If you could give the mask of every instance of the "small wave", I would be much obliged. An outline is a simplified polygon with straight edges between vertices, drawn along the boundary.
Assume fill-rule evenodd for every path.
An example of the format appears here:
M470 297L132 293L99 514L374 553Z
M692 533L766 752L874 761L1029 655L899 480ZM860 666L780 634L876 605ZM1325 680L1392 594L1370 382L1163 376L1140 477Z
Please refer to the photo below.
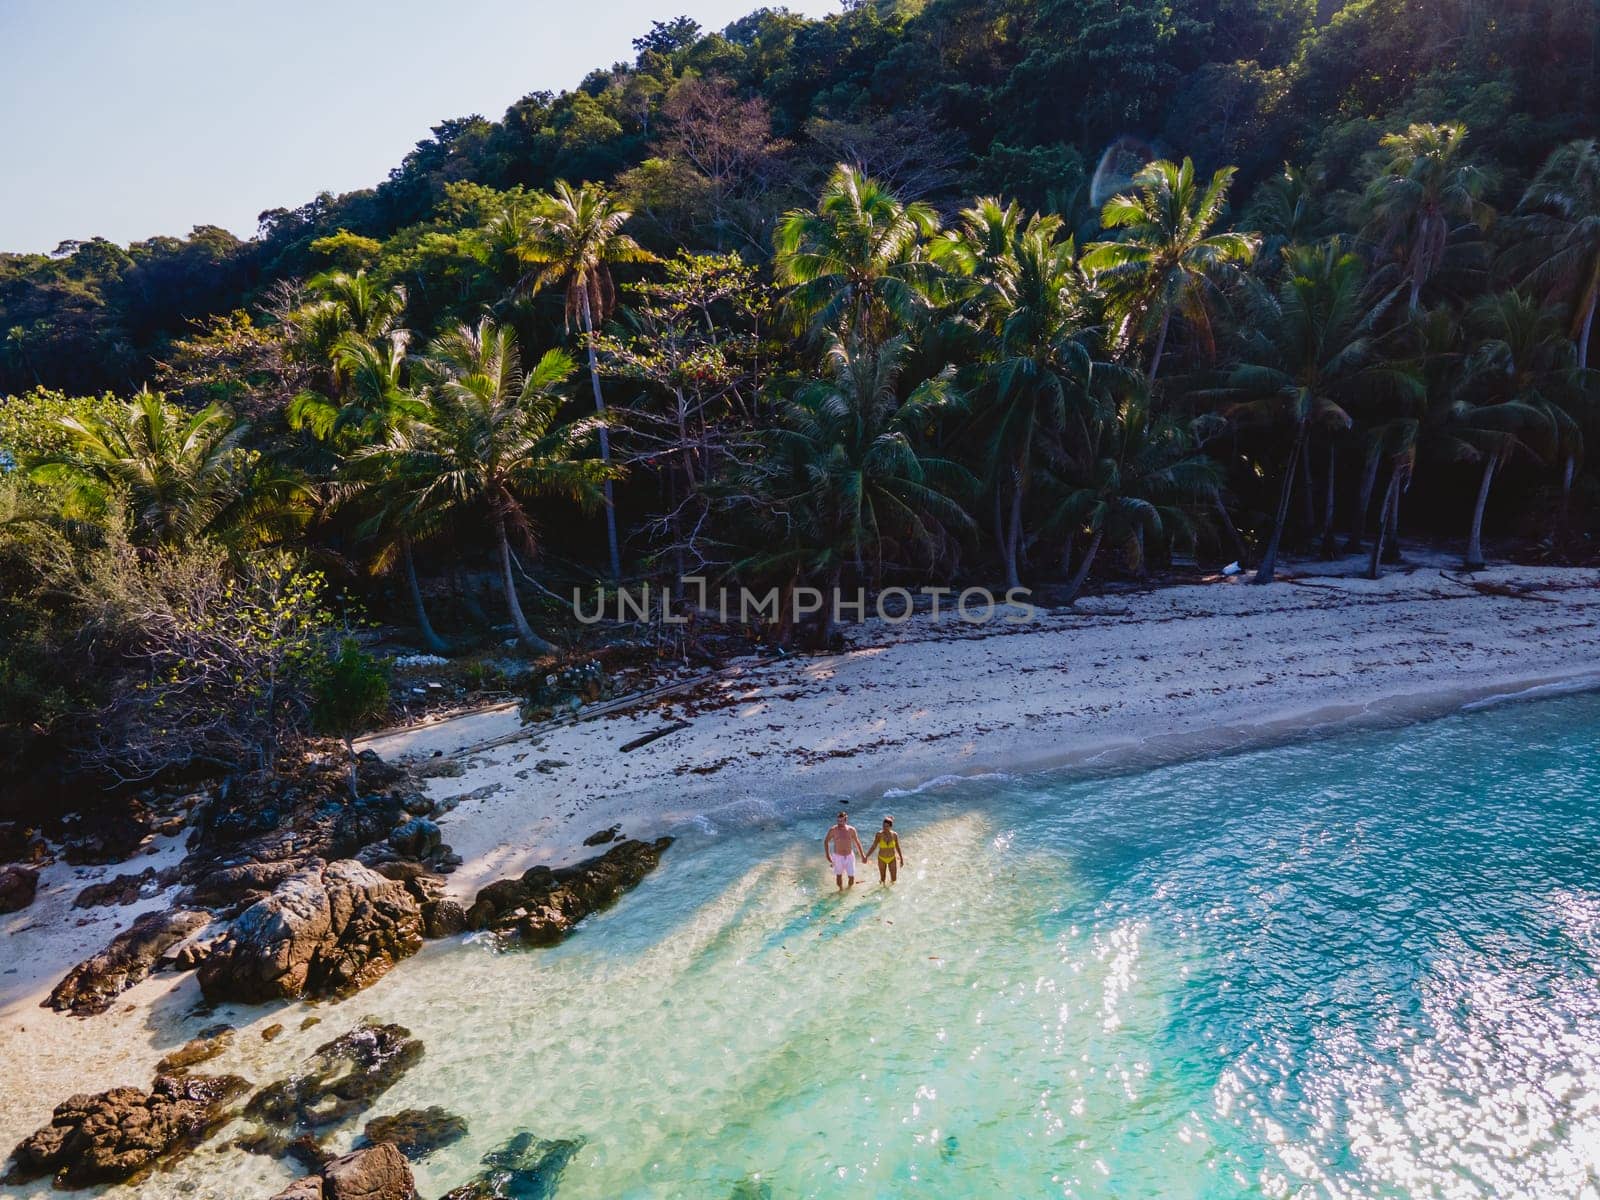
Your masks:
M1503 693L1496 693L1462 705L1462 711L1474 711L1495 706L1507 702L1600 689L1600 675L1588 675L1543 684L1539 684Z
M991 772L967 775L957 774L940 775L911 788L890 788L883 793L883 799L894 799L974 782L991 781L1013 781L1017 776L1003 772Z

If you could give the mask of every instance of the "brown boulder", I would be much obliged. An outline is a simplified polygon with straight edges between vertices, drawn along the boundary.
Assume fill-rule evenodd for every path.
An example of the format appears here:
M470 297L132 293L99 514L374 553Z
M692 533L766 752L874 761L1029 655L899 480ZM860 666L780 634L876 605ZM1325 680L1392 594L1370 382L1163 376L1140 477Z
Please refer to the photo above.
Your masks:
M273 1200L326 1200L321 1176L309 1176L296 1181L270 1199Z
M16 912L26 908L32 904L37 892L38 870L23 866L8 866L0 870L0 914Z
M482 889L466 915L469 928L512 932L529 945L548 945L562 940L582 918L611 905L652 871L673 839L666 836L652 843L635 840L622 841L603 855L564 868L533 867L518 878L498 881Z
M84 1016L107 1011L118 995L145 979L168 949L209 922L210 914L189 910L158 911L140 915L128 929L115 936L105 949L77 966L56 987L43 1006Z
M208 1001L258 1003L303 997L341 997L352 993L381 977L394 963L416 952L422 941L421 907L403 884L387 879L354 860L315 861L282 881L271 894L243 911L198 968L199 983Z
M404 1155L391 1143L382 1143L332 1160L322 1168L323 1193L327 1200L416 1200L415 1182L409 1165Z
M129 1180L158 1163L188 1152L228 1117L228 1103L249 1087L248 1082L233 1076L160 1076L148 1093L135 1088L114 1088L101 1094L75 1096L56 1107L51 1122L17 1145L6 1182L21 1183L52 1174L58 1187L77 1188Z

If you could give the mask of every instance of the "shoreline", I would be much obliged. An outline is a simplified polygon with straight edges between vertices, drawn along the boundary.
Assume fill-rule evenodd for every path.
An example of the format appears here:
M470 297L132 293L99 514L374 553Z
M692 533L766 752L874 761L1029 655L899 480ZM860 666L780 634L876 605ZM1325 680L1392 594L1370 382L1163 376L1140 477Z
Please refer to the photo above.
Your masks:
M1098 597L1019 626L859 625L842 653L772 662L736 661L691 689L558 726L521 729L512 705L371 736L359 743L388 758L443 759L453 773L428 780L429 796L455 806L438 821L464 863L446 882L451 895L469 900L478 887L541 862L560 864L594 853L582 839L619 823L627 836L653 836L693 822L756 820L839 800L870 803L913 793L942 777L1135 770L1166 762L1375 725L1408 723L1529 690L1600 687L1600 572L1585 569L1500 567L1473 576L1478 584L1526 589L1514 595L1480 591L1437 566L1423 565L1375 581L1339 576L1315 563L1284 586L1261 590L1238 580L1169 587L1125 597ZM622 746L681 721L688 725L630 754Z
M426 785L434 799L459 799L437 820L465 863L446 879L450 894L469 901L480 886L540 863L558 864L602 852L581 840L618 822L634 838L698 825L702 831L792 821L840 800L914 810L919 795L1033 774L1111 775L1202 757L1417 721L1600 686L1600 570L1504 567L1474 577L1528 589L1516 595L1480 592L1425 566L1378 581L1324 576L1311 586L1264 589L1220 581L1089 601L1004 632L929 626L857 627L843 653L762 663L737 662L690 691L554 728L535 727L485 750L471 751L483 732L512 733L504 707L362 739L385 754L436 761ZM205 1023L193 974L156 974L122 995L112 1011L83 1020L37 1007L61 976L139 914L170 902L171 889L120 908L72 910L71 899L86 884L183 857L182 837L160 839L144 854L108 867L47 866L33 907L0 918L0 1049L29 1088L0 1103L0 1151L35 1129L68 1094L123 1084L147 1086L154 1062ZM236 1013L242 1035L284 1020L303 1006L261 1006ZM360 1018L360 996L331 1008L329 1028ZM630 753L620 747L680 720L690 725ZM396 973L433 969L436 946L396 965Z

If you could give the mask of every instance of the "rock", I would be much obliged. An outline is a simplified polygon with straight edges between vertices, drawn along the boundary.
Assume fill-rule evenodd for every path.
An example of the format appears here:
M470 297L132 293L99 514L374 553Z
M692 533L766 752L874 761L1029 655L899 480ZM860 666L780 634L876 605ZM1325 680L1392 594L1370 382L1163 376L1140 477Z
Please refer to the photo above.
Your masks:
M107 881L90 885L82 889L73 900L72 907L83 908L132 904L168 885L177 876L175 871L158 872L152 867L135 874L120 874Z
M287 1144L286 1155L309 1170L320 1172L325 1165L336 1157L315 1135L307 1133L295 1138Z
M405 812L418 816L431 816L435 808L435 802L423 792L417 791L400 795L400 803Z
M32 863L43 859L46 849L43 839L36 836L32 830L16 822L0 822L0 863Z
M377 791L393 787L406 778L407 772L403 767L385 762L373 751L364 749L358 757L357 771L359 786L365 790Z
M388 837L389 845L399 853L407 857L420 860L426 858L442 844L442 832L436 823L424 817L413 817L392 830Z
M263 1041L272 1042L283 1033L284 1027L281 1023L275 1023L264 1028L260 1031L260 1035Z
M598 831L590 835L583 840L583 846L598 846L616 841L620 835L621 825L617 824L606 829Z
M422 910L403 884L386 879L354 860L318 861L284 880L272 893L242 912L198 969L201 990L209 1001L256 1003L303 997L338 997L351 994L382 976L396 962L416 952L422 943Z
M565 1169L584 1144L582 1139L542 1140L523 1130L481 1160L487 1169L470 1182L447 1193L443 1200L547 1200L555 1196Z
M130 928L117 935L104 950L75 967L54 989L44 1006L82 1016L105 1012L116 997L148 976L162 955L172 946L210 922L210 914L198 911L178 909L146 913L135 919Z
M135 1088L115 1088L100 1094L75 1096L56 1107L51 1123L26 1138L13 1152L14 1163L4 1182L20 1183L53 1174L57 1187L76 1188L128 1180L142 1174L157 1163L186 1153L229 1117L228 1104L250 1086L236 1076L160 1076L148 1093Z
M564 938L576 923L592 913L610 906L658 865L662 853L674 840L667 836L651 843L635 840L623 841L601 856L559 870L541 866L532 867L519 878L497 881L482 889L466 915L469 928L514 932L529 945L550 945Z
M274 1196L270 1200L325 1200L322 1178L318 1175L303 1178L292 1183L286 1188Z
M406 1158L393 1144L383 1143L334 1159L322 1168L323 1193L327 1200L415 1200L416 1194L413 1176Z
M224 1026L208 1036L204 1033L161 1059L157 1065L158 1073L164 1075L183 1073L193 1066L217 1057L227 1049L232 1041L234 1029Z
M467 929L467 912L460 903L447 897L425 901L422 907L425 937L435 939L456 936Z
M137 850L151 831L153 815L146 805L136 799L119 804L110 810L104 809L73 815L74 830L63 842L63 856L70 865L103 865L123 861Z
M409 1159L419 1159L466 1136L469 1128L465 1119L438 1106L431 1106L426 1109L408 1109L369 1121L364 1128L364 1135L370 1144L393 1143Z
M329 853L341 857L353 855L357 850L371 843L384 840L400 821L404 811L397 799L377 796L366 796L347 805L340 813L334 827L333 843Z
M39 872L35 869L23 866L8 866L0 869L0 914L16 912L26 908L32 904L36 896Z
M361 1025L316 1049L304 1072L264 1088L250 1098L244 1114L287 1135L317 1130L337 1123L361 1111L390 1087L423 1056L423 1044L401 1025Z
M227 910L240 911L267 895L304 866L303 860L286 859L281 861L228 864L214 866L195 876L181 895L183 903Z

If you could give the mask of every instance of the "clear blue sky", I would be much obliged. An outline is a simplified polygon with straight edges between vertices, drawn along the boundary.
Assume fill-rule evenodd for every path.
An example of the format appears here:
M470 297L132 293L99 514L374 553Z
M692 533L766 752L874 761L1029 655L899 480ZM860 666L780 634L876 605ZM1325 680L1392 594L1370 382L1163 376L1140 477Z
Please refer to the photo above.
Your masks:
M217 224L249 237L262 210L299 205L324 190L339 192L375 184L441 119L477 112L495 119L522 94L573 86L591 69L634 58L630 42L653 21L686 13L713 30L772 0L256 0L0 0L0 251L48 251L64 239L100 235L122 243L159 234L182 235L197 223ZM838 11L838 0L785 0L783 7L816 16Z

